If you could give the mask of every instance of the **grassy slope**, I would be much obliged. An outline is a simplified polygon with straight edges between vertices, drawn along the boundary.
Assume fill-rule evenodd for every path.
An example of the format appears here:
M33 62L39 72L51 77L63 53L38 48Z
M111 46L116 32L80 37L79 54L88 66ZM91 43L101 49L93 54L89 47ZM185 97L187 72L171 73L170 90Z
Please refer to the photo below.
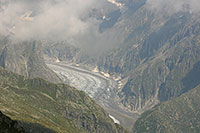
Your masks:
M187 133L191 132L195 133L196 132L200 132L200 124L199 126L200 120L200 111L199 113L200 107L200 86L199 86L194 89L184 94L177 98L161 104L157 106L151 110L144 113L136 122L134 128L134 133L155 133L164 132L168 133L175 132L183 132Z
M13 119L29 123L37 123L48 128L58 132L113 132L124 131L122 128L114 124L110 118L109 118L107 113L90 98L83 92L75 89L66 85L60 84L53 84L41 79L27 79L22 76L17 75L0 69L0 110Z

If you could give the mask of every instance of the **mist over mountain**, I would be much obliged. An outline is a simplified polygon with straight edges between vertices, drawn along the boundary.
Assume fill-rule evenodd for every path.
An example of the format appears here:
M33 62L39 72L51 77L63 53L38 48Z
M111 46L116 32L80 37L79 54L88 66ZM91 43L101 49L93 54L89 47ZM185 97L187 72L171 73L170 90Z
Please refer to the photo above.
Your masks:
M10 0L1 5L1 9L0 16L2 18L0 21L0 34L5 36L9 36L14 41L39 40L48 40L61 42L62 41L68 41L71 45L75 45L79 47L84 48L87 53L91 53L88 51L100 52L94 49L103 49L100 51L104 51L112 47L118 43L119 39L113 35L103 34L99 33L99 24L105 19L110 19L109 17L105 18L108 12L112 11L119 10L117 6L105 0L98 1L96 0L89 0L85 1L79 0L61 0L39 1L14 1Z
M180 124L183 119L198 116L198 109L194 106L198 104L198 95L193 94L199 89L200 81L200 2L199 0L90 0L46 0L42 1L38 0L0 0L0 65L6 70L23 75L27 78L41 78L53 82L73 83L73 85L80 85L76 88L86 88L85 92L89 95L95 93L90 91L95 88L100 97L95 99L105 110L123 126L131 132L134 130L138 132L143 131L148 132L169 131L167 128L155 128L155 126L168 127L167 122L175 120L170 118L164 118L169 114L163 114L160 110L164 112L167 105L170 113L178 114L181 117L170 131L182 131L184 126L188 126L187 131L199 131L199 126L193 126L195 129L190 128L188 122ZM71 119L80 122L78 126L88 131L87 126L91 127L89 131L98 130L96 123L95 118L90 115L82 116L78 117L69 115ZM188 115L182 116L180 112L184 109L188 110L191 106L194 112ZM52 65L57 65L56 70L50 69L45 63ZM117 127L114 126L112 122L108 120L113 125L109 128L102 128L115 131ZM102 101L110 99L111 104L107 106ZM181 99L184 106L183 108L176 104ZM88 124L91 117L93 121L92 125ZM75 73L66 73L71 69ZM164 125L158 124L164 119ZM20 88L21 86L17 84L14 88ZM188 102L187 98L196 102ZM59 103L59 107L63 107L63 103ZM48 108L50 110L58 105ZM171 109L176 105L176 110ZM108 115L105 115L106 123ZM90 118L84 121L86 116ZM176 130L176 124L180 126ZM152 123L151 120L156 121L156 123ZM59 86L54 84L49 87L55 86ZM133 127L136 120L136 127ZM64 66L59 70L59 66ZM106 86L102 91L102 86ZM160 116L152 118L158 114ZM39 98L45 98L44 95ZM194 96L193 98L188 95Z
M98 24L96 18L89 17L89 15L93 9L97 9L99 8L103 10L109 2L105 0L99 0L101 1L93 0L85 0L87 1L77 0L74 1L70 0L61 0L39 1L24 0L20 1L13 0L7 1L1 0L1 7L0 5L1 10L0 14L1 18L0 25L1 30L0 33L4 35L7 35L11 33L15 34L13 37L16 39L24 40L31 39L35 39L39 40L44 39L59 40L66 40L75 36L86 34L93 27ZM145 6L150 10L157 10L158 12L163 9L170 13L175 13L183 11L184 12L188 11L192 13L196 13L200 11L198 5L200 4L198 0L179 0L175 1L169 0L147 0ZM126 10L126 3L122 6L122 10ZM94 28L91 30L95 30Z
M198 6L199 1L167 1L163 1L128 0L124 1L117 1L122 3L124 7L118 8L121 14L117 14L117 9L115 13L111 12L107 14L112 14L113 17L110 21L105 19L99 25L101 34L115 36L119 41L112 45L112 49L102 53L104 54L90 56L90 52L82 54L82 49L78 50L72 46L69 51L69 45L67 46L59 44L59 45L54 44L49 47L47 46L45 50L45 54L51 57L57 57L61 60L68 61L79 64L96 67L101 71L107 72L114 77L120 76L121 80L118 81L121 86L117 89L116 100L120 107L136 114L140 114L160 103L178 97L199 85L200 79L195 73L199 73L199 64L200 58L199 35L199 30L200 20ZM109 40L106 45L111 47ZM96 40L95 44L99 44L98 38ZM104 45L100 43L99 47ZM105 40L101 42L104 43Z
M84 20L88 12L91 8L95 1L90 0L84 1L79 0L75 1L70 0L66 1L51 1L11 1L4 5L1 6L2 10L0 14L1 18L2 18L0 23L1 27L1 34L9 34L9 32L13 32L13 38L22 40L37 39L37 40L44 39L51 39L55 40L56 38L61 39L66 39L75 35L80 34L86 30L90 24L89 20Z
M175 0L177 1L169 0L147 0L147 2L146 3L148 8L151 9L158 11L158 12L164 9L164 10L168 10L166 11L171 14L179 12L187 12L189 11L191 13L198 13L200 11L199 6L200 2L197 0Z

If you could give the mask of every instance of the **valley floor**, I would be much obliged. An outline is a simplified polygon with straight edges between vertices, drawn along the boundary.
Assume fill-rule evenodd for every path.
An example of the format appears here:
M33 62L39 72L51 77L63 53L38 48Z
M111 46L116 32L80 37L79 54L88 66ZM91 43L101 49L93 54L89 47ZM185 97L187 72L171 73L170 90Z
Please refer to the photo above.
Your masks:
M124 111L116 101L115 99L116 97L116 90L119 86L117 81L116 81L110 77L107 77L99 72L95 72L88 70L85 69L78 66L72 65L68 65L67 63L61 62L49 62L45 64L47 64L49 68L50 68L55 72L57 73L60 78L64 81L64 83L68 84L76 88L85 92L91 97L105 109L110 113L110 115L114 117L115 121L117 120L123 126L129 130L131 130L135 120L138 118L138 115L134 113L130 112Z

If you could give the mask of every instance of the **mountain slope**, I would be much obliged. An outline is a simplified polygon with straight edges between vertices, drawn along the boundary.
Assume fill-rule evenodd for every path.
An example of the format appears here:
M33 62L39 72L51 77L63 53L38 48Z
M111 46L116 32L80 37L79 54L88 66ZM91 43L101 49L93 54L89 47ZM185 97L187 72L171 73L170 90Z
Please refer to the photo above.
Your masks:
M0 47L1 45L0 52L0 66L1 66L7 70L23 75L30 78L34 78L37 77L42 78L46 80L48 80L52 82L60 82L60 80L54 72L49 69L46 65L44 61L43 56L41 52L41 45L40 47L41 42L34 41L14 42L5 37L2 37L0 40Z
M195 18L190 18L187 22L184 27L181 31L176 33L173 37L165 42L161 47L156 50L153 48L156 45L154 43L150 43L142 46L148 48L141 48L147 51L143 53L147 53L153 49L154 53L150 52L152 55L141 54L141 56L145 56L142 64L141 64L135 69L132 72L127 83L119 94L122 100L120 101L126 106L131 105L131 110L137 110L144 109L144 110L152 107L159 102L166 101L174 97L176 97L188 91L193 88L194 88L200 84L199 70L200 66L199 64L200 58L199 32L195 31L200 28L199 25L199 20ZM160 39L157 35L157 40L154 38L154 42Z
M200 63L200 16L187 10L173 13L169 13L170 7L163 8L159 13L150 9L146 3L146 0L126 0L124 1L120 0L117 2L122 2L125 6L120 9L121 13L110 27L102 31L101 32L101 36L106 35L114 39L118 38L118 43L114 41L113 50L107 51L99 55L96 54L92 57L86 54L80 54L81 50L74 48L64 48L59 45L54 45L53 50L47 47L45 51L51 51L49 53L61 59L84 65L90 65L99 70L108 73L112 76L119 77L123 79L118 81L119 87L116 91L116 101L120 107L124 110L140 114L150 109L161 102L167 101L171 99L179 96L191 90L200 84ZM97 38L96 42L103 47L105 42L109 47L109 42L106 37L99 41ZM102 24L106 24L105 20L103 20Z
M66 85L60 84L53 84L41 79L26 79L25 77L17 75L7 71L0 69L0 106L0 110L13 119L24 122L24 127L28 127L26 123L33 123L39 124L54 131L59 132L121 132L125 132L120 126L115 124L109 117L107 113L88 96L83 92L75 89Z
M181 96L177 98L161 104L152 109L152 110L148 111L141 115L141 118L138 119L135 124L134 129L134 133L142 133L140 132L147 133L153 133L164 132L168 133L173 132L181 132L185 133L192 132L199 132L200 130L199 121L200 123L200 111L199 113L200 107L200 102L199 104L200 98L200 86L198 86L187 93L182 95Z

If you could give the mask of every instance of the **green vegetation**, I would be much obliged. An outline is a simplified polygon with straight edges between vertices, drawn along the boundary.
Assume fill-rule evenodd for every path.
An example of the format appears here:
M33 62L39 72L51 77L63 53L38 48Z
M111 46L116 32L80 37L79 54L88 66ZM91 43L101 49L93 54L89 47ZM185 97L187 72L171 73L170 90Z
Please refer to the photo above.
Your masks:
M123 128L118 125L114 124L112 120L109 117L107 113L88 96L83 92L64 84L54 84L38 78L34 79L28 79L22 76L0 69L0 110L14 120L21 121L24 126L26 130L35 129L32 127L36 127L40 129L46 131L50 130L63 133L66 132L101 132L124 132ZM44 128L39 128L41 126Z
M199 126L200 120L200 111L199 113L200 107L200 86L199 86L184 94L177 98L171 100L167 102L162 103L158 105L151 110L144 113L141 116L136 122L134 128L134 133L170 133L174 132L189 133L196 133L200 132L200 124Z

